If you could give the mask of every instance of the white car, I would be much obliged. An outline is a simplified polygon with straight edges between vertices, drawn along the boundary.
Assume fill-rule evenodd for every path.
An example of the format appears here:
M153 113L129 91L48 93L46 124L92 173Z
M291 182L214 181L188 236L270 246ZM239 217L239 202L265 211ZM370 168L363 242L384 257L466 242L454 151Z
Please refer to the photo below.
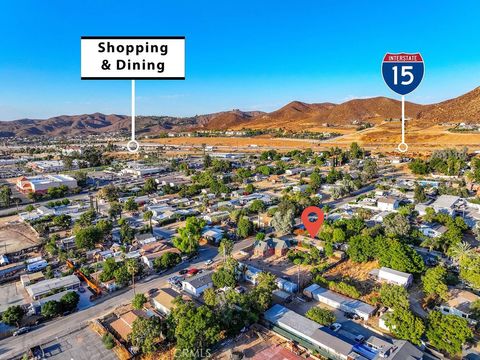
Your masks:
M337 332L341 329L342 325L338 323L333 323L330 325L330 329L335 332Z
M205 261L205 265L208 266L213 264L213 260L212 259L208 259L210 260Z

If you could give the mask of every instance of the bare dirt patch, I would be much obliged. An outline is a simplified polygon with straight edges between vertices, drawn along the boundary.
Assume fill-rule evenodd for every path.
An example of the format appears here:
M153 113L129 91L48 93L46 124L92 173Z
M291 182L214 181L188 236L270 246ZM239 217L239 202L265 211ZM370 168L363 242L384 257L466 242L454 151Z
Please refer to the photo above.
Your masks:
M29 225L22 222L16 221L10 222L4 222L0 224L0 254L10 253L19 251L41 244L37 233Z

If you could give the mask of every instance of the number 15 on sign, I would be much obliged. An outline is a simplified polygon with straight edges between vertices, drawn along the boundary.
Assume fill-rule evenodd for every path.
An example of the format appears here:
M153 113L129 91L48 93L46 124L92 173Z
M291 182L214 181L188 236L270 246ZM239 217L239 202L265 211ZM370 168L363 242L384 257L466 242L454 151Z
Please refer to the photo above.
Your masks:
M425 69L423 59L420 53L395 53L387 53L384 57L382 64L382 73L384 81L391 90L402 96L402 139L398 147L399 152L407 152L408 146L405 142L405 95L410 93L416 89L423 79Z

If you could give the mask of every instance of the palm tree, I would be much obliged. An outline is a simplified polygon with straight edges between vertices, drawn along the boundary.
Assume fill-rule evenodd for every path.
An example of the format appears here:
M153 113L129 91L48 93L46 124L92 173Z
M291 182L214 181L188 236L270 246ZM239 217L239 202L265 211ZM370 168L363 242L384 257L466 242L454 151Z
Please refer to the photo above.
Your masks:
M133 292L135 296L135 283L134 278L137 273L139 269L139 265L136 259L129 259L126 261L126 265L127 271L132 277L132 280Z
M143 217L144 220L149 222L149 228L151 233L153 234L152 220L153 216L153 212L151 210L147 210L149 211L144 212Z
M456 262L460 262L464 259L471 256L473 252L471 245L466 242L461 242L454 245L450 248L448 252L451 258L455 260Z

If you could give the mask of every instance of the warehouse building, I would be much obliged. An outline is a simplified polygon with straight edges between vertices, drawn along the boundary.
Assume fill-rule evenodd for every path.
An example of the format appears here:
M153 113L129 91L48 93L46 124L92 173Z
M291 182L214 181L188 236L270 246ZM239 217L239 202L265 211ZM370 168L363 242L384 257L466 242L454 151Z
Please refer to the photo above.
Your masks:
M367 320L372 316L375 311L375 307L358 300L352 299L327 289L323 288L316 284L313 284L305 289L304 290L304 294L309 297L313 299L336 309L346 312L351 312L356 314L362 318L362 319Z
M43 297L61 289L64 290L72 290L80 288L80 281L77 276L73 275L63 277L44 280L36 283L25 287L25 289L29 295L33 300L37 300Z
M330 330L330 329L294 312L281 305L277 304L272 307L264 313L265 325L282 336L295 342L314 353L318 353L324 358L335 360L379 360L383 359L392 360L420 360L424 359L424 353L409 342L404 340L384 340L376 336L369 336L363 343L359 343Z
M59 187L63 185L71 189L78 187L76 179L67 175L57 174L55 175L43 175L27 177L23 177L17 180L16 187L17 185L18 190L24 193L46 193L50 188Z
M319 352L323 356L329 359L340 359L344 360L351 359L366 359L353 352L353 343L339 337L332 331L327 328L292 311L281 305L277 304L265 312L264 318L271 329L276 332L292 340L297 341L303 346L313 351Z

